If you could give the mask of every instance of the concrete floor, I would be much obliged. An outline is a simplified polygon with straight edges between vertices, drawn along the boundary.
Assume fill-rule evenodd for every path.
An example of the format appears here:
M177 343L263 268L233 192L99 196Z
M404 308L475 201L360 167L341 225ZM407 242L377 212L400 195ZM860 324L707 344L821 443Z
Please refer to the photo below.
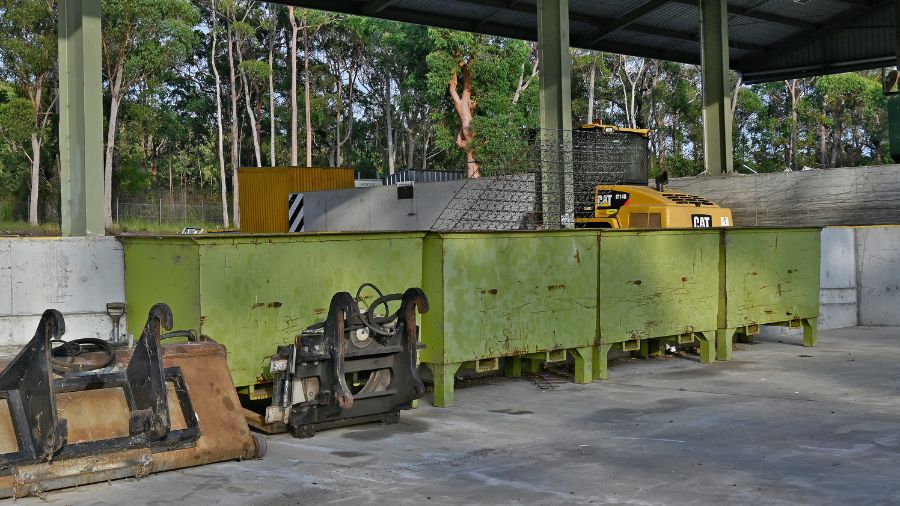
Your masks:
M368 425L324 432L309 440L295 440L285 435L271 437L266 460L225 463L47 494L46 504L192 504L278 505L347 503L418 504L733 504L900 504L900 328L854 328L820 333L820 347L805 350L797 337L765 338L736 352L734 361L703 366L692 359L672 358L620 362L610 370L610 380L585 386L568 383L555 391L540 391L527 380L497 380L457 391L455 408L439 410L428 405L402 414L400 424L390 426ZM45 501L30 497L18 503L35 504Z

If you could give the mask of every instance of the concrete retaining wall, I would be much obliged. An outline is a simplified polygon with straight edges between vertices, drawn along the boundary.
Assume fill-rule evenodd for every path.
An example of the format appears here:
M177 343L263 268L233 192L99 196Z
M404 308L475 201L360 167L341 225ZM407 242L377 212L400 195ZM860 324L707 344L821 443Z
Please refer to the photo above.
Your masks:
M858 309L855 244L855 229L848 227L823 228L822 235L820 285L820 317L818 323L821 330L856 326L858 319Z
M855 230L856 238L857 275L859 308L859 325L900 325L900 226L895 227L863 227Z
M106 302L124 302L124 262L122 245L113 237L101 238L0 238L0 345L22 345L32 338L41 315L45 309L56 308L64 314L67 330L65 338L96 337L109 339L112 331L112 322L106 311Z
M736 226L846 226L896 224L900 223L900 165L830 169L748 175L704 176L671 179L669 188L705 197L731 209Z

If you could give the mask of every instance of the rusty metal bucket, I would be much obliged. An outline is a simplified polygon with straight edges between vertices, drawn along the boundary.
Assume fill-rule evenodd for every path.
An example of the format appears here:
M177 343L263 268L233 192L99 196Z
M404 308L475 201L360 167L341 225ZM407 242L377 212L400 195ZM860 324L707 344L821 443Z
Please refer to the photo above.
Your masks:
M65 333L64 321L59 311L46 310L31 342L0 372L0 497L25 497L50 490L129 477L139 478L152 473L228 460L258 458L265 452L265 439L249 432L226 362L225 347L211 341L161 345L160 328L171 329L172 315L167 305L157 304L150 312L145 329L134 349L115 350L110 358L97 351L78 358L86 363L113 361L102 369L82 371L51 356L51 340Z

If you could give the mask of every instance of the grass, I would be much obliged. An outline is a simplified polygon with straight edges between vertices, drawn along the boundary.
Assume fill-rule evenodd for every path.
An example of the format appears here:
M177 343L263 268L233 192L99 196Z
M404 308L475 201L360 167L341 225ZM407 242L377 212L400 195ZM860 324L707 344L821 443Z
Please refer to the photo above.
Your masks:
M0 221L0 235L33 236L60 236L60 226L58 223L47 223L36 225L32 225L25 221Z
M208 231L222 228L221 225L212 222L186 223L162 223L152 220L124 220L114 224L106 230L109 234L130 233L153 234L180 234L185 227L201 228Z
M208 231L221 228L217 223L192 223L188 224L168 223L161 223L151 220L124 220L118 223L114 223L106 232L111 235L123 233L132 233L153 235L170 234L180 234L184 227L202 228ZM25 221L0 221L0 235L27 236L60 236L61 232L59 223L46 223L34 226Z

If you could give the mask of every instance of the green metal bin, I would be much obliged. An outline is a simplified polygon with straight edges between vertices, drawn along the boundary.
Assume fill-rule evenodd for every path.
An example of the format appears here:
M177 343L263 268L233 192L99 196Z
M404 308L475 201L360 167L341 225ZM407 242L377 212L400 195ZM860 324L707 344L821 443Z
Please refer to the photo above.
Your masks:
M721 244L723 268L718 330L717 335L717 355L720 360L731 358L733 337L737 336L747 338L758 332L760 325L778 325L804 329L804 346L814 346L816 342L816 327L819 310L820 268L820 228L739 228L723 230Z
M604 230L600 232L599 249L598 314L599 328L594 367L593 379L607 379L608 352L615 347L624 351L640 351L643 356L657 352L656 347L665 340L683 343L700 341L702 362L714 361L719 289L719 231L699 229L639 231Z
M176 328L193 330L199 335L206 335L226 346L228 364L239 391L257 399L269 396L267 389L256 386L268 384L268 357L276 352L277 346L291 343L304 328L325 318L330 300L336 291L354 291L362 282L371 282L387 292L401 292L407 288L419 286L422 278L422 233L346 233L340 234L266 235L210 235L153 237L143 236L121 237L125 251L125 289L128 314L145 314L154 303L165 302L172 308ZM128 332L140 335L142 319L128 318Z
M453 384L456 371L463 365L472 366L478 371L497 370L501 357L514 357L507 361L507 373L515 376L521 373L521 358L537 363L565 360L568 352L575 356L577 383L591 382L591 361L597 326L596 298L598 257L596 231L530 231L526 232L430 233L425 237L423 253L423 289L429 298L430 310L422 318L422 341L427 345L420 355L421 362L428 364L434 373L434 402L436 406L450 406L453 402Z

